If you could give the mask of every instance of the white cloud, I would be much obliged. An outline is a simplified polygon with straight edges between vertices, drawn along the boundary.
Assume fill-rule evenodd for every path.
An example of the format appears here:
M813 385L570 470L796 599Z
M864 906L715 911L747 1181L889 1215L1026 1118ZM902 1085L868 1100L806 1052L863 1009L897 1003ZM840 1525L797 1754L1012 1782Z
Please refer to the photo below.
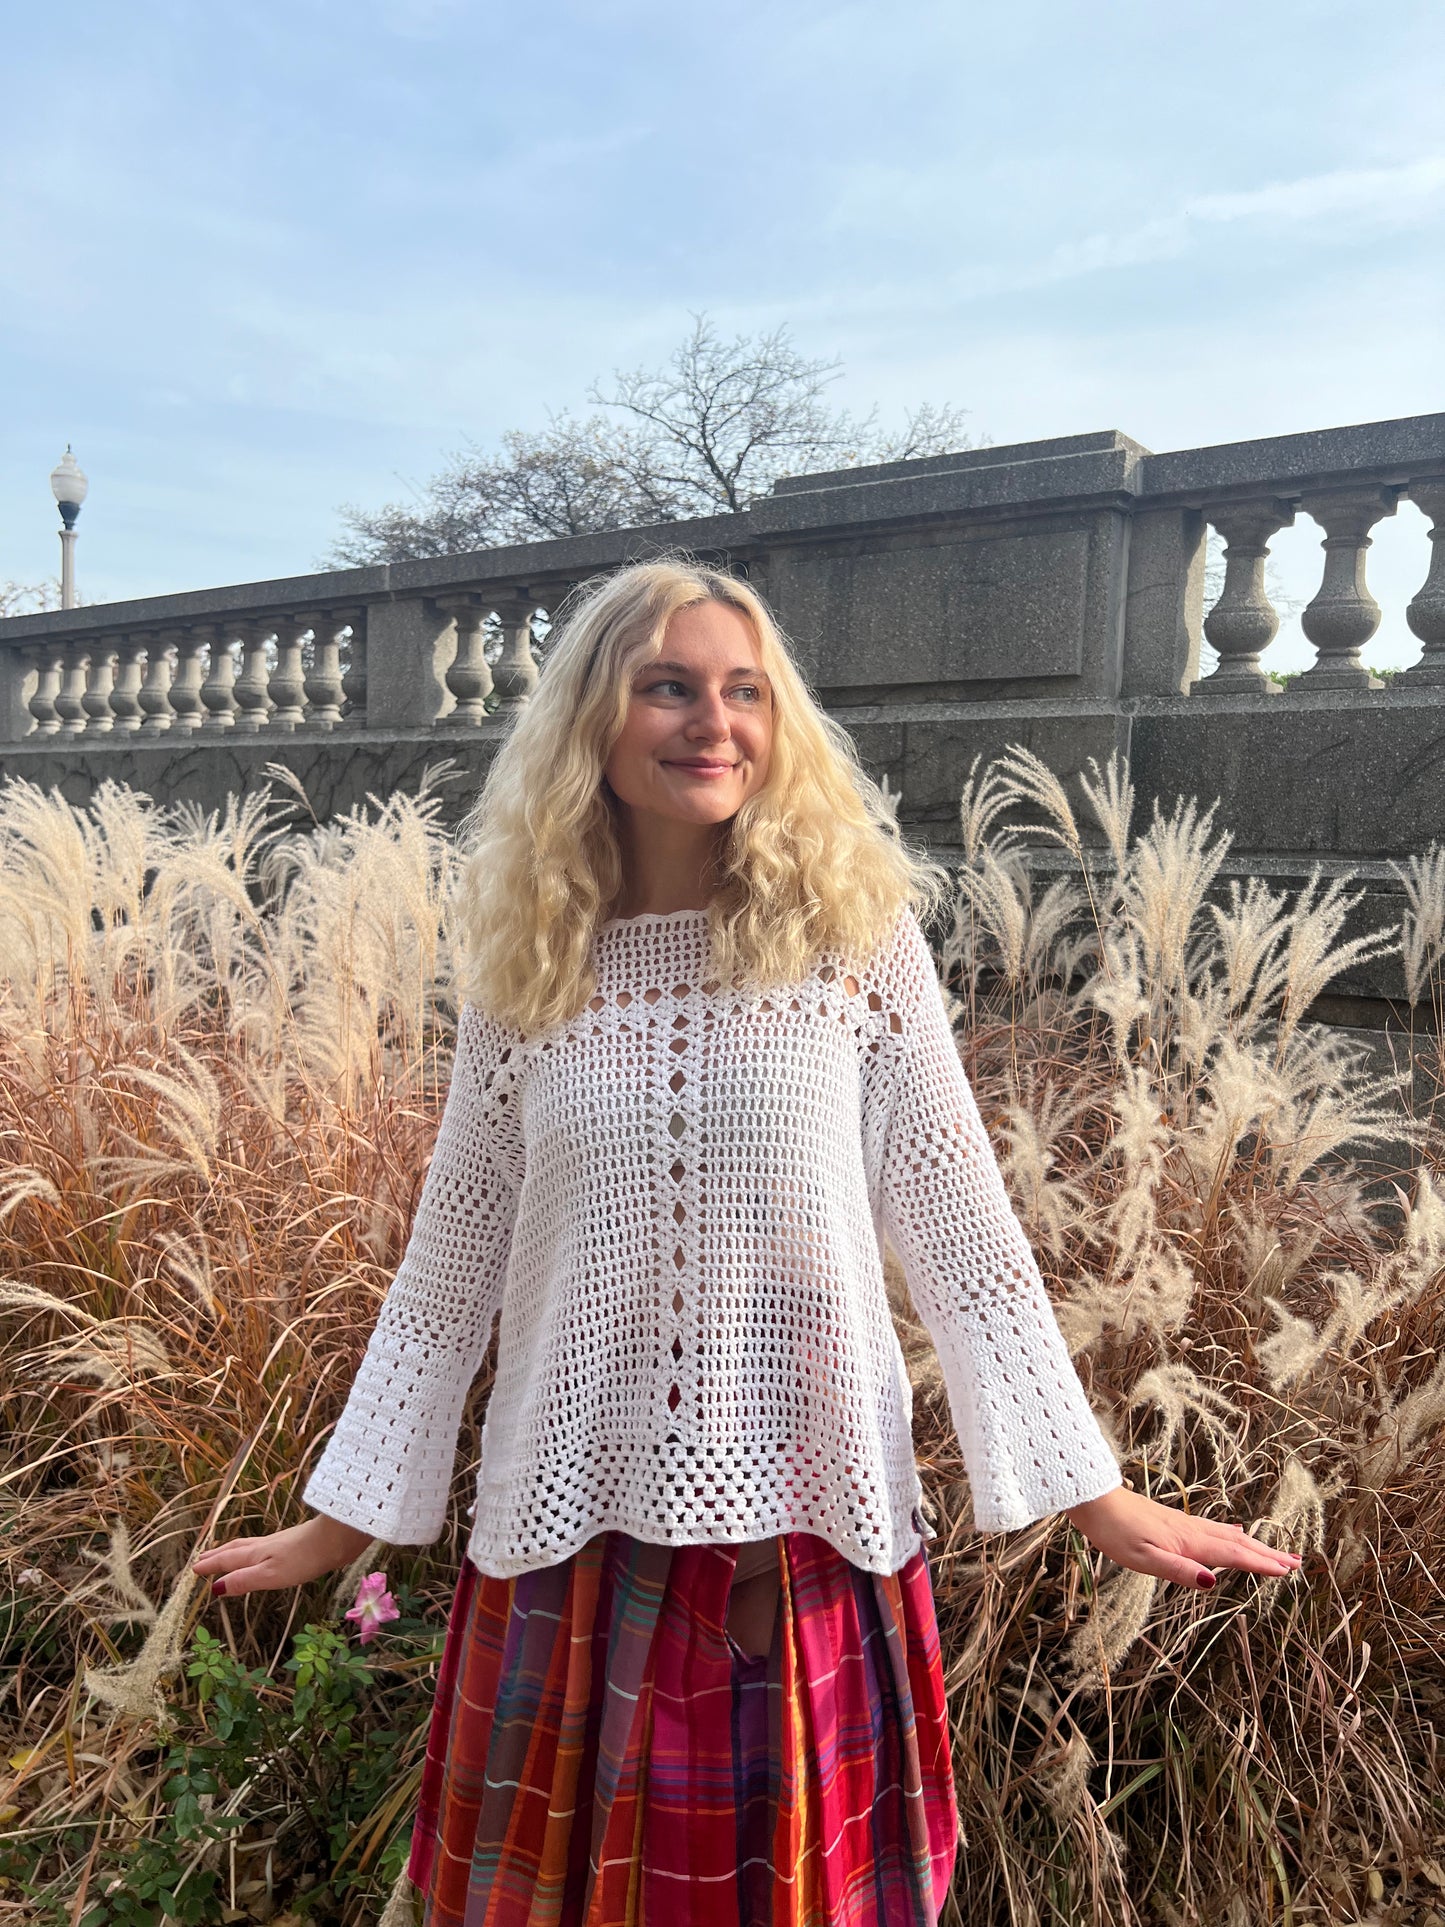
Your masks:
M1349 219L1403 227L1425 224L1445 212L1445 156L1430 155L1390 167L1335 170L1231 193L1207 193L1190 197L1170 211L1121 230L1101 229L1061 243L1036 259L983 261L941 277L931 270L922 299L984 299L1105 272L1183 257L1199 244L1204 229L1251 222L1265 229ZM948 200L973 220L972 200L964 211L960 180L937 167L916 176L901 167L854 170L830 216L829 225L837 230L887 226L894 235L914 223L933 225ZM897 300L900 288L879 288L880 301Z

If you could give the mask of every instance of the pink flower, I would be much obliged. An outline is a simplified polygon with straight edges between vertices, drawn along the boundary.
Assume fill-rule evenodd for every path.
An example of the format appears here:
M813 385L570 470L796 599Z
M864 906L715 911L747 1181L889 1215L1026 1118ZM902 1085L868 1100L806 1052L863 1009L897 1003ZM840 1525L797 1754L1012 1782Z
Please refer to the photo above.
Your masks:
M354 1606L344 1614L345 1619L357 1622L360 1642L364 1645L374 1639L380 1626L401 1616L387 1586L386 1574L379 1571L369 1575L361 1581Z

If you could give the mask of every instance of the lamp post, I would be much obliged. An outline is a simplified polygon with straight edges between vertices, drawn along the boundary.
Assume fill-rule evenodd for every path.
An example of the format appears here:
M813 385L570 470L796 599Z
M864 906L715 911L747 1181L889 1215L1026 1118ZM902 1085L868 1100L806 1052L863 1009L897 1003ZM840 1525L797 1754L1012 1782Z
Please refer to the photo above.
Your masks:
M50 474L50 484L64 524L60 536L62 551L61 580L61 608L67 610L76 606L74 552L76 538L75 523L88 490L88 481L67 443L67 451Z

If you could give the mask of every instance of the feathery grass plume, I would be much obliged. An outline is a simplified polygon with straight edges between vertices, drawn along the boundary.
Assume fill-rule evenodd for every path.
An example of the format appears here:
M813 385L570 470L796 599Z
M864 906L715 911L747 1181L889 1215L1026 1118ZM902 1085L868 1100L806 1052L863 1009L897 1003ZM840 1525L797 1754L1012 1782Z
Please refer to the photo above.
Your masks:
M1352 912L1364 901L1365 891L1347 894L1347 878L1337 876L1325 883L1317 865L1290 910L1283 985L1276 1029L1276 1051L1284 1054L1309 1008L1331 980L1357 964L1400 951L1399 931L1375 930L1342 940L1339 936Z
M993 970L1025 996L1036 992L1042 978L1053 971L1060 941L1077 923L1083 896L1065 879L1055 879L1036 899L1033 881L1025 867L1012 860L1001 861L985 850L974 867L960 871L953 928L943 958L946 973L961 966L971 991L975 991L982 971Z
M222 1128L223 1099L219 1085L205 1062L178 1042L171 1045L170 1060L175 1069L161 1070L132 1062L111 1071L109 1081L142 1085L155 1093L162 1101L149 1112L149 1128L163 1132L175 1146L178 1156L157 1158L147 1155L144 1143L131 1132L116 1131L117 1141L136 1147L139 1157L96 1160L100 1168L131 1171L137 1164L151 1182L170 1172L194 1173L205 1186L213 1182Z
M1059 1822L1070 1822L1087 1802L1089 1778L1097 1763L1095 1754L1083 1732L1076 1730L1064 1744L1055 1761L1036 1769L1036 1781L1040 1795Z
M1213 834L1214 805L1203 811L1191 800L1177 803L1166 817L1156 800L1150 827L1137 841L1122 876L1120 916L1137 936L1140 975L1151 991L1154 1034L1159 1036L1166 1026L1166 1009L1187 989L1201 965L1194 944L1197 922L1232 841L1228 833Z
M1113 1096L1113 1107L1118 1124L1108 1155L1119 1171L1119 1181L1111 1219L1116 1266L1122 1271L1133 1270L1146 1246L1153 1244L1157 1227L1156 1195L1163 1180L1165 1157L1172 1143L1161 1097L1146 1066L1130 1064L1122 1068Z
M1292 1189L1311 1171L1338 1159L1343 1152L1371 1144L1408 1147L1422 1143L1427 1126L1407 1115L1405 1104L1410 1076L1409 1070L1375 1074L1366 1069L1369 1055L1360 1047L1333 1037L1295 1031L1284 1045L1276 1045L1271 1060L1280 1080L1280 1098L1262 1134L1283 1188Z
M1358 1455L1357 1483L1364 1492L1380 1492L1386 1480L1402 1471L1445 1421L1445 1356L1440 1357L1426 1381L1401 1392L1387 1403L1374 1438Z
M1000 863L1022 841L1017 834L994 828L1000 818L1015 802L1015 789L995 765L988 766L981 780L977 775L982 756L975 756L961 794L959 816L963 854L966 864L975 865L987 854Z
M1058 785L1023 753L972 772L960 811L965 863L943 961L945 1010L1102 1428L1131 1483L1200 1515L1259 1527L1312 1553L1304 1573L1277 1586L1226 1573L1208 1603L1111 1573L1098 1591L1057 1518L1012 1535L978 1535L935 1349L889 1253L884 1278L910 1383L963 1824L957 1889L971 1927L1066 1921L1124 1927L1244 1917L1333 1920L1368 1851L1388 1841L1402 1927L1430 1896L1405 1871L1432 1851L1426 1813L1445 1799L1428 1693L1445 1643L1440 1332L1445 1310L1445 1137L1408 1082L1312 1022L1303 1000L1352 960L1347 881L1300 895L1227 879L1209 813L1167 798L1139 813L1121 761ZM339 1408L403 1245L442 1106L455 1019L454 848L429 797L375 800L324 826L286 797L202 816L114 789L82 809L14 782L0 789L0 1275L0 1662L0 1761L69 1740L75 1762L0 1796L22 1807L34 1884L70 1909L93 1841L98 1894L171 1824L152 1720L186 1634L173 1561L203 1534L264 1533L294 1521L311 1453ZM372 1678L384 1728L411 1736L363 1826L377 1852L345 1892L324 1829L307 1831L318 1735L216 1799L243 1822L216 1869L285 1909L300 1897L351 1927L387 1906L414 1789L431 1690L426 1660ZM456 1484L439 1548L391 1550L385 1563L438 1633L451 1603L492 1366L489 1353L464 1421ZM285 1703L291 1620L332 1618L330 1579L296 1601L257 1593L224 1610L231 1649ZM189 1680L168 1689L177 1743L209 1743ZM1420 871L1414 944L1428 979L1430 877ZM87 1671L102 1691L70 1711Z
M1211 902L1204 906L1214 925L1214 958L1235 1030L1243 1041L1250 1040L1285 988L1288 968L1285 954L1289 924L1286 892L1273 893L1262 878L1251 876L1241 890L1238 878L1228 881L1229 906Z
M1261 1063L1258 1053L1243 1047L1233 1031L1222 1027L1212 1038L1193 1109L1178 1131L1178 1150L1202 1199L1222 1195L1244 1140L1252 1133L1265 1131L1280 1102L1279 1077L1270 1065Z
M1040 812L1043 821L1035 826L1038 833L1060 844L1073 855L1082 868L1084 860L1083 844L1075 815L1062 782L1035 753L1017 744L1010 746L996 764L999 775L1012 793L1011 801L1028 801Z
M1404 888L1407 907L1401 922L1401 951L1408 998L1412 1005L1420 1003L1445 960L1445 846L1433 841L1423 855L1412 855L1402 864L1392 861L1388 867Z
M155 1330L135 1319L118 1319L100 1322L77 1334L53 1341L17 1358L17 1366L48 1377L52 1382L93 1380L101 1392L119 1394L128 1398L145 1383L175 1376L165 1345Z
M185 1567L176 1580L163 1605L156 1611L144 1644L131 1662L112 1668L85 1667L83 1686L92 1699L123 1720L149 1720L161 1725L167 1724L167 1711L161 1687L180 1667L184 1658L190 1606L200 1581Z
M1126 1401L1131 1411L1153 1408L1159 1412L1159 1429L1152 1437L1136 1442L1147 1467L1175 1470L1188 1427L1191 1441L1204 1440L1224 1482L1231 1483L1245 1471L1238 1443L1245 1429L1245 1410L1218 1386L1208 1382L1184 1362L1177 1359L1159 1363L1139 1375Z
M1160 1582L1150 1575L1129 1569L1121 1569L1098 1588L1091 1611L1071 1636L1062 1654L1066 1687L1097 1691L1116 1673L1140 1639L1153 1607Z
M217 1292L209 1245L204 1235L187 1236L179 1231L162 1228L157 1230L154 1241L158 1258L158 1276L174 1278L184 1287L189 1308L200 1311L208 1320L214 1321L222 1315L222 1308Z
M1277 1545L1301 1552L1323 1552L1325 1545L1325 1493L1310 1468L1298 1456L1289 1456L1281 1470L1275 1491L1263 1519L1254 1523L1250 1529L1255 1535Z
M136 1579L132 1568L129 1532L124 1520L113 1524L109 1545L101 1551L84 1548L81 1556L101 1570L92 1585L108 1589L113 1596L101 1615L107 1622L136 1621L152 1627L158 1618L157 1610ZM69 1593L72 1600L83 1598L85 1589L77 1588Z
M1088 759L1088 774L1079 776L1080 787L1099 826L1103 830L1113 861L1116 879L1123 877L1129 867L1129 845L1135 801L1135 791L1124 760L1114 750L1102 771L1093 756Z
M899 825L899 811L903 798L902 790L892 790L886 771L879 778L878 791L879 801L888 819L895 825Z
M32 1199L51 1204L61 1204L61 1195L52 1181L42 1172L21 1166L13 1169L0 1178L0 1222L9 1217L19 1206Z
M37 1286L10 1279L0 1279L0 1311L28 1311L54 1313L91 1332L98 1328L100 1321L74 1302Z
M996 1149L1015 1205L1031 1238L1056 1258L1064 1255L1070 1234L1092 1235L1087 1222L1091 1214L1091 1194L1069 1175L1069 1158L1066 1140L1078 1125L1087 1100L1070 1096L1053 1083L1031 1080L1029 1089L1012 1096L1006 1105Z
M1080 995L1108 1019L1110 1037L1117 1066L1124 1068L1132 1066L1135 1028L1150 1016L1150 1001L1143 988L1137 936L1132 930L1108 929L1100 939L1101 970L1083 986Z
M1280 1393L1312 1372L1329 1351L1332 1339L1330 1322L1318 1327L1308 1318L1293 1313L1287 1303L1271 1293L1265 1293L1262 1301L1278 1322L1276 1331L1256 1339L1255 1350L1271 1390Z

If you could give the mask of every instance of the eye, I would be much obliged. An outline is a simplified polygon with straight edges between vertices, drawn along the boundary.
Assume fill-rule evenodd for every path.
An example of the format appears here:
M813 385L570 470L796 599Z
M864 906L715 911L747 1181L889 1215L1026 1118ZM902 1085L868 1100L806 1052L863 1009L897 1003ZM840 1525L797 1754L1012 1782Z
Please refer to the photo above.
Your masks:
M731 692L735 695L744 695L754 702L761 700L761 691L757 685L743 685Z
M667 678L646 686L646 693L654 693L666 690L681 691L686 694L685 687L679 680Z

